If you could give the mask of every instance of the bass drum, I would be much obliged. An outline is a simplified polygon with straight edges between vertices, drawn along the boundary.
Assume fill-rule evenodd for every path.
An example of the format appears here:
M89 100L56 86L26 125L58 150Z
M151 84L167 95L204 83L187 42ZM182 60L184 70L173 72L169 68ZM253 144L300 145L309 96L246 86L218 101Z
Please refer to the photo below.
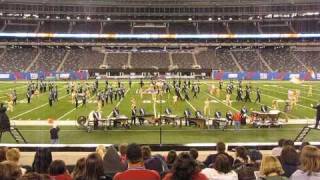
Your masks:
M79 116L77 120L77 125L81 127L85 127L85 126L87 122L87 117L85 116Z

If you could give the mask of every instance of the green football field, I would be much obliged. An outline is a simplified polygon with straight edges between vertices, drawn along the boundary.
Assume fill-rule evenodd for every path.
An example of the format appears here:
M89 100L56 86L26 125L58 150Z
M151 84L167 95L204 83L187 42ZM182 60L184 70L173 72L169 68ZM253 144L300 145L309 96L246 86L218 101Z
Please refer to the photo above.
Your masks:
M232 106L228 106L224 103L225 97L225 90L221 91L219 96L209 94L209 89L213 83L218 88L218 81L200 81L200 95L196 98L192 98L192 92L189 93L190 101L179 101L175 104L173 104L174 89L171 89L171 94L166 94L162 96L161 101L153 102L151 95L144 95L142 99L138 91L140 85L135 81L130 89L126 80L122 82L126 88L126 94L124 99L120 101L114 101L113 104L108 104L103 107L102 112L103 117L109 116L113 108L117 105L120 110L120 113L130 117L131 113L131 100L134 96L138 108L143 107L147 113L158 114L163 113L165 108L169 107L173 113L182 116L186 107L192 111L197 110L203 111L204 101L209 98L211 116L216 111L220 111L224 115L227 110L235 111L240 109L244 105L250 110L260 110L260 106L263 104L271 106L273 100L279 100L279 110L284 111L284 101L288 96L288 90L300 90L300 96L298 104L292 111L287 114L288 117L297 121L301 120L310 119L308 123L314 123L315 110L310 107L310 104L317 104L320 97L320 83L316 82L305 82L301 84L294 84L290 82L278 81L250 81L251 85L255 90L258 86L262 92L262 103L253 103L235 102L236 92L232 93ZM59 121L66 121L75 120L82 115L87 116L89 112L97 108L96 97L92 96L88 101L87 105L82 107L81 104L78 109L72 104L71 95L67 95L66 89L67 87L67 82L58 82L59 94L59 101L50 108L48 102L48 93L32 98L31 104L26 104L26 92L27 82L0 82L0 101L5 103L8 99L7 94L15 88L18 94L18 103L14 108L13 112L8 112L10 119L16 122L29 120L46 121L50 118ZM162 143L167 144L198 143L213 143L220 140L227 142L272 142L276 141L280 138L294 138L304 125L286 125L282 128L253 129L250 125L242 127L241 131L235 132L231 126L225 131L210 129L201 129L194 127L182 127L162 126ZM82 129L75 126L63 126L60 133L61 143L70 144L120 143L127 142L136 142L141 143L156 144L160 143L160 128L148 126L141 127L137 126L128 130L122 129L114 129L106 131L100 130L89 133ZM49 143L49 126L38 126L36 124L28 126L17 126L30 143ZM318 141L320 133L314 130L307 138L308 141ZM14 143L13 139L8 134L4 134L2 143ZM311 84L313 91L312 96L308 96L308 91ZM104 81L99 81L99 88L104 89ZM257 94L253 91L250 98L254 101ZM117 85L116 81L110 82L115 88ZM243 81L243 86L250 82ZM225 89L227 81L225 81L223 89ZM149 82L145 81L147 87Z

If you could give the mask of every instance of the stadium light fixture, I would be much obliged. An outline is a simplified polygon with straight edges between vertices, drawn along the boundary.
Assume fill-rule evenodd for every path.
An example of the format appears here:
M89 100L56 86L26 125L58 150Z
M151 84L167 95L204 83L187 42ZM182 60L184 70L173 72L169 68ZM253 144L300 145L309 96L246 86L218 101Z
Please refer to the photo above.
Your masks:
M78 20L80 20L80 17L78 16L75 18Z
M188 18L188 21L192 21L192 18Z
M68 20L70 20L70 17L68 16L65 18Z
M229 20L232 21L233 20L230 16Z
M110 21L112 19L109 17L107 17L107 21Z
M50 19L50 16L46 16L46 19Z
M210 18L208 18L209 21L213 21L212 20L211 16Z
M220 19L222 18L218 17L218 21L222 20Z
M89 16L85 19L90 20L91 20L91 16L90 18Z
M60 17L58 16L54 17L57 19L60 19Z

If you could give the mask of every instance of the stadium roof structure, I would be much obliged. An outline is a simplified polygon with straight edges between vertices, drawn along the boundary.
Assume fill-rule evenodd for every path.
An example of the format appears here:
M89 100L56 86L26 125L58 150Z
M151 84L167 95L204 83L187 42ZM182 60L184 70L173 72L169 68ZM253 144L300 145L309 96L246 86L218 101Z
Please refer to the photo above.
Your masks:
M127 16L142 16L173 17L190 16L194 17L209 16L255 15L264 15L272 13L302 13L319 11L320 7L320 0L0 0L0 13L4 14L9 13L18 13L49 14L86 15Z
M222 6L229 5L233 6L254 5L267 5L292 4L290 5L297 4L304 4L315 3L320 2L317 0L1 0L1 2L8 3L23 3L48 4L71 5L117 5L121 4L126 5L137 5L141 6L152 5L176 5L180 6L185 5L195 5L193 6L202 5L209 5Z

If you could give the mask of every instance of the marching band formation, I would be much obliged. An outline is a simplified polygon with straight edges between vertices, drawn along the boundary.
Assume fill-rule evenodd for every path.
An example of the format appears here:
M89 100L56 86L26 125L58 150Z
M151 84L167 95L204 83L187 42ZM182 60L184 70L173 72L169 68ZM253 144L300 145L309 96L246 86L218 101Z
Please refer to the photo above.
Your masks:
M279 107L279 103L284 102L284 117L287 119L286 113L290 112L297 104L300 94L300 90L288 90L288 100L273 99L271 107L261 104L262 91L258 86L255 90L250 82L244 85L240 79L237 83L231 80L228 82L219 81L217 88L213 83L205 92L209 95L203 103L203 111L196 109L194 118L190 119L192 115L190 110L186 109L183 117L178 117L174 115L169 107L165 108L164 114L151 113L147 113L143 107L137 108L136 97L132 97L130 101L131 105L131 121L130 125L135 125L137 121L140 125L144 124L146 119L153 124L159 123L163 120L167 123L180 121L180 126L182 123L181 118L185 121L185 125L199 124L196 119L215 120L223 120L231 124L236 118L231 110L233 101L231 97L235 92L235 101L249 103L251 102L261 105L261 112L252 112L249 117L249 111L245 106L239 111L241 124L245 124L248 116L252 122L259 119L264 121L268 116L261 118L263 112L265 116L270 110L277 110L278 114L280 113ZM75 108L85 107L89 100L97 104L97 108L90 113L88 117L88 121L93 121L94 128L98 127L99 123L102 119L101 113L103 107L107 104L122 100L126 94L126 89L123 83L119 79L116 83L110 83L106 79L104 88L99 88L99 83L97 79L93 83L86 82L82 83L68 82L66 86L66 93L71 96L71 103L75 105ZM136 93L142 101L146 95L151 95L151 103L161 103L165 96L169 102L172 94L172 107L179 101L185 101L189 102L191 98L198 98L201 91L199 81L175 79L170 81L150 79L150 83L145 83L143 79L140 79L139 84L140 88L137 89ZM58 102L58 97L59 91L58 84L52 81L38 81L34 82L30 81L27 85L26 96L26 103L30 104L33 98L37 98L41 94L49 92L48 97L49 106L53 107L54 103ZM225 101L220 101L230 108L223 118L220 112L215 112L214 117L210 118L212 114L210 105L214 98L220 100L221 91L225 91ZM122 125L129 128L128 118L120 113L119 107L115 107L108 118L113 118L113 126ZM14 108L18 101L17 89L13 89L8 95L7 107L8 111L13 112ZM312 86L309 86L308 92L308 96L312 96ZM254 91L256 95L256 100L252 101L251 95ZM130 78L127 83L129 88L133 85Z

